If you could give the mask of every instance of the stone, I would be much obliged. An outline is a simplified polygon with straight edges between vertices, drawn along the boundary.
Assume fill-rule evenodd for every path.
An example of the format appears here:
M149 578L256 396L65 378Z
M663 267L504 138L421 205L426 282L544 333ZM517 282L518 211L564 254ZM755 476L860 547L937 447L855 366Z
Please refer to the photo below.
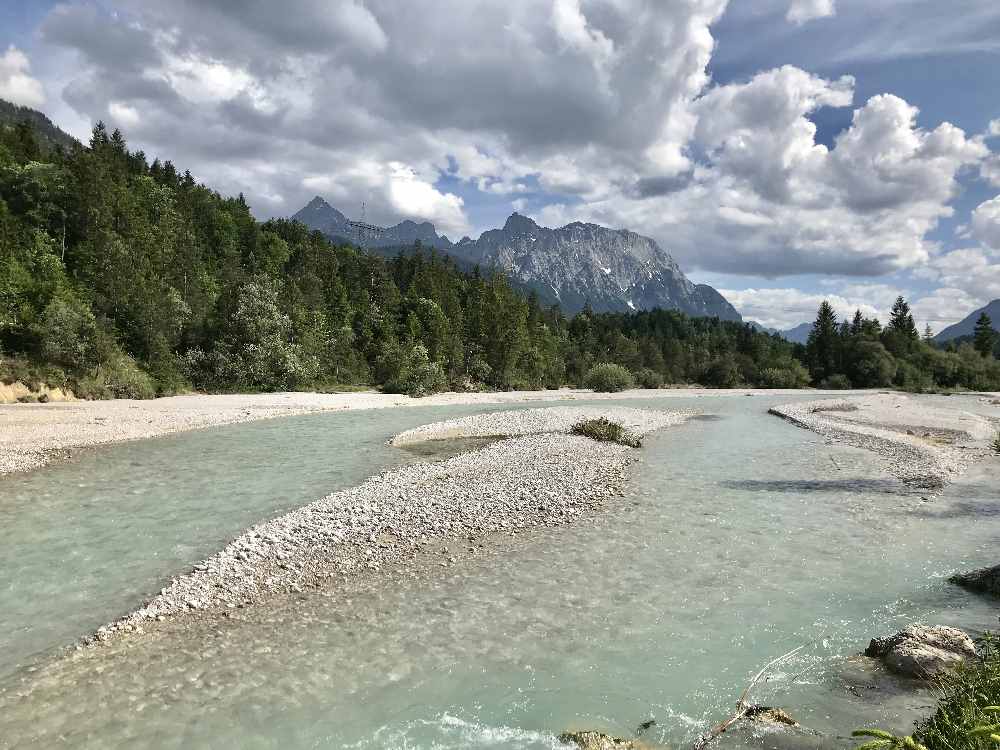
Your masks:
M951 576L948 581L974 592L990 594L1000 597L1000 565L997 565Z
M565 744L574 744L583 750L648 750L648 745L638 740L626 739L611 736L598 731L578 731L576 732L565 732L559 735L558 740Z
M946 626L911 625L895 635L873 639L864 653L870 657L880 659L889 670L903 676L919 679L931 679L969 660L978 658L971 638L961 630Z

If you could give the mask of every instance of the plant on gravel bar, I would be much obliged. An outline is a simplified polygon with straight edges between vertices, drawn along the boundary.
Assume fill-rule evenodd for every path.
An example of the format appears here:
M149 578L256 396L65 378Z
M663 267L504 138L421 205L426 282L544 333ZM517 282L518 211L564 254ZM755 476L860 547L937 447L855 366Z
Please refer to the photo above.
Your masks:
M992 448L995 453L1000 454L1000 432L998 432L992 444Z
M571 429L571 434L584 436L600 442L614 442L634 448L641 448L641 438L627 431L621 423L611 421L604 417L594 419L584 420L574 425Z

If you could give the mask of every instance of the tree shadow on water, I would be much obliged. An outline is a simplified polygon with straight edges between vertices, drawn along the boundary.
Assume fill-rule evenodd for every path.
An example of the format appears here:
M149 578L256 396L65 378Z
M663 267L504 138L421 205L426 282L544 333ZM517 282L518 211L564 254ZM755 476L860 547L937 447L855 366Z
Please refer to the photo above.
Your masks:
M808 493L813 492L863 492L902 495L914 494L912 489L895 480L883 479L856 478L852 479L754 480L728 480L720 482L721 486L731 489L764 492Z

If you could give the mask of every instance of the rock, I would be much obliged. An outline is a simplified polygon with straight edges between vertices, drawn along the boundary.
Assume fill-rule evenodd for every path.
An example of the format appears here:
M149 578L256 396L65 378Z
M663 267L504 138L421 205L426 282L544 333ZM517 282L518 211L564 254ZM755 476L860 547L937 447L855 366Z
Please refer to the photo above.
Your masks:
M970 659L977 658L973 641L967 634L956 628L941 626L911 625L899 633L887 637L873 639L864 653L867 656L880 659L888 669L903 676L921 679L930 679Z
M1000 596L1000 565L950 576L950 582L972 591Z
M764 724L780 724L794 727L798 727L799 723L782 709L773 707L763 706L754 706L746 713L746 718L754 722Z
M577 732L566 732L559 735L559 741L566 744L574 744L583 750L647 750L648 746L640 741L615 737L596 731L581 731Z

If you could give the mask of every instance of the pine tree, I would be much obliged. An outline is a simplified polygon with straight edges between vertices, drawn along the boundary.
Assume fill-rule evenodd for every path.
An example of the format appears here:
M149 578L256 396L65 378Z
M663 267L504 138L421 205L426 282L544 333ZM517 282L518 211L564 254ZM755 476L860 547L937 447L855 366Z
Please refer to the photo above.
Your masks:
M909 305L903 297L899 296L895 302L891 312L890 318L889 329L912 340L918 340L919 336Z
M991 318L983 311L978 319L974 331L974 344L975 348L983 357L987 357L991 356L996 342L997 334L993 327Z
M860 309L857 309L854 315L850 331L851 335L855 337L860 337L864 329L864 320Z
M836 314L829 302L824 300L820 306L807 343L807 353L814 380L818 381L835 374L839 371L840 333Z
M930 325L926 324L925 328L924 337L924 342L930 344L932 341L934 335Z

